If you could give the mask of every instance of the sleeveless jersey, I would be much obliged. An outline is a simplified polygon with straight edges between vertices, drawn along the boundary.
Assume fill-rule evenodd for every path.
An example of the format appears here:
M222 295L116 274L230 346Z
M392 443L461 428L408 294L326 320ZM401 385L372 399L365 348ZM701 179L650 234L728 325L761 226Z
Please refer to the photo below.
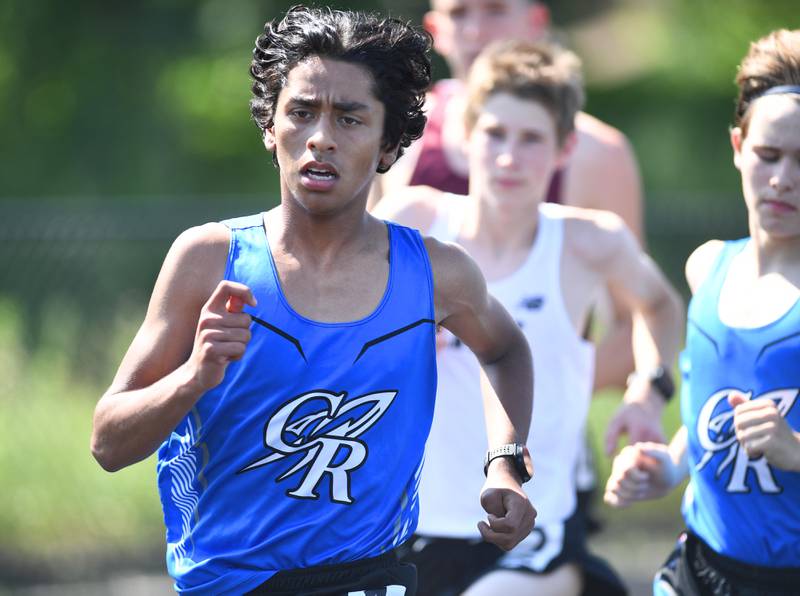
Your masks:
M528 444L534 463L534 478L523 487L538 511L537 525L566 520L575 508L575 469L590 401L593 376L594 348L576 332L566 311L561 294L560 267L563 237L562 207L543 203L539 208L538 232L530 252L522 266L509 276L489 283L489 290L509 311L517 321L530 344L534 362L534 405ZM476 523L486 516L477 498L485 479L482 465L487 443L479 379L479 364L475 356L451 334L443 332L438 341L438 385L433 426L428 441L420 491L421 512L417 533L428 536L462 538L480 538ZM444 241L455 241L459 229L464 197L445 194L439 207L439 216L428 234Z
M718 553L750 564L772 567L800 567L800 473L784 471L768 464L765 458L750 459L736 440L733 424L733 412L727 401L728 394L740 392L750 399L771 399L794 431L800 430L800 301L776 321L758 328L734 328L721 323L718 314L719 295L732 260L744 247L749 239L726 243L707 278L692 298L689 309L686 347L681 357L681 368L684 379L681 403L682 418L688 431L688 453L690 480L684 498L683 511L688 527Z
M433 283L427 252L417 231L389 223L390 269L384 297L373 313L357 322L327 323L310 320L295 312L284 297L260 214L224 222L232 231L225 278L249 285L259 304L245 309L252 317L252 338L241 360L229 364L222 384L204 394L158 451L158 481L167 532L167 564L179 592L190 594L243 593L261 584L278 571L342 563L377 556L406 540L414 531L418 513L418 483L425 442L433 414L436 381Z
M420 141L422 144L420 152L409 182L410 186L427 185L449 193L460 195L468 195L468 178L453 170L445 153L442 132L446 111L449 102L459 90L460 86L454 79L438 81L431 89L431 93L436 99L433 110L429 113L424 133ZM546 197L546 202L561 203L563 171L558 169L552 176Z

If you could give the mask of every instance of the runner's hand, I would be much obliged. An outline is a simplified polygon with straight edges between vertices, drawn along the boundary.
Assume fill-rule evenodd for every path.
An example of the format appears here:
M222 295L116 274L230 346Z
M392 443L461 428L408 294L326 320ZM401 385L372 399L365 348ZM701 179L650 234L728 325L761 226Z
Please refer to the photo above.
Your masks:
M201 310L199 318L192 352L187 363L199 388L203 391L213 388L221 382L228 364L241 358L251 337L250 328L251 316L241 311L245 304L255 307L256 301L248 287L240 283L224 280L219 283L210 297Z
M526 537L533 528L537 513L521 487L519 480L505 459L501 458L491 462L485 484L481 494L481 505L487 513L487 520L478 523L478 528L484 540L494 544L506 551L510 550Z
M661 422L662 413L665 405L664 399L646 383L634 383L627 389L623 400L612 419L608 425L605 437L605 446L606 456L613 454L622 435L627 433L629 444L640 442L652 442L663 443L665 439Z
M611 473L606 485L604 497L605 502L614 507L626 507L638 501L658 498L664 496L681 481L682 477L677 465L673 461L667 445L658 443L638 443L625 447L614 459Z
M768 463L783 470L800 471L800 433L794 432L780 413L774 401L767 399L759 399L749 400L747 396L740 393L732 393L728 398L729 403L734 409L734 426L737 439L749 458L754 459L766 457Z

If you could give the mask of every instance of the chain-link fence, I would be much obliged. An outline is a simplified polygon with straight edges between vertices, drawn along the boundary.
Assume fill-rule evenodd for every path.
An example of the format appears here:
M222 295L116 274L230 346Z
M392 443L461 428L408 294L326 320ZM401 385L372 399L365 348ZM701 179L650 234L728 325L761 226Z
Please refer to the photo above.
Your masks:
M251 196L205 200L152 199L137 201L78 201L74 200L6 201L0 204L0 299L10 302L24 332L20 335L27 349L34 350L53 329L47 329L60 322L81 328L79 342L71 342L74 353L71 359L76 368L88 376L107 375L109 360L117 360L120 354L108 355L110 322L120 315L141 318L161 263L172 241L183 229L206 222L259 210L259 201Z
M256 197L226 197L213 200L163 198L142 200L84 201L71 200L3 201L0 206L0 297L14 302L25 330L24 339L32 349L41 338L48 318L41 316L46 309L67 308L78 316L85 335L76 357L82 370L90 372L105 366L104 322L111 319L122 305L141 315L163 258L173 239L183 230L193 225L257 211L273 204L275 200ZM715 197L698 196L691 200L670 201L665 197L658 197L647 205L646 227L649 250L676 286L684 292L683 263L692 249L707 239L738 237L746 233L744 208L740 199L733 197L728 201Z

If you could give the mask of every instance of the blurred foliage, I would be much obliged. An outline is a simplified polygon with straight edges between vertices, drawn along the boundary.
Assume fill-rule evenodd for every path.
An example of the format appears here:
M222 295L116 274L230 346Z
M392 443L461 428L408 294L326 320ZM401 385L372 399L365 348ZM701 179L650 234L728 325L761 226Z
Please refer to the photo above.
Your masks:
M727 130L731 124L737 90L734 81L737 65L748 49L750 42L778 28L800 27L800 14L796 0L707 0L700 2L686 0L632 1L625 3L632 18L622 22L628 29L612 33L627 38L608 40L626 55L608 56L608 60L643 60L647 65L628 79L589 84L587 111L617 126L629 136L639 158L649 202L655 197L667 201L694 201L700 193L713 200L731 201L745 218L740 205L739 176L733 166ZM583 48L582 54L591 56L591 48Z
M0 197L145 197L264 193L274 198L277 178L261 146L248 112L249 79L247 70L253 41L266 19L276 16L293 2L278 0L183 0L116 3L88 0L78 4L41 0L34 2L5 2L0 9ZM607 10L634 13L645 7L656 17L648 27L629 26L629 51L655 56L655 66L631 79L589 88L589 109L629 133L641 159L648 189L735 189L735 175L729 165L724 129L730 118L734 68L750 40L778 26L798 26L797 3L793 0L707 0L701 3L688 0L563 0L551 3L555 21L568 29ZM334 5L379 10L418 22L426 7L425 0L355 0ZM436 62L437 77L446 76L441 60Z
M101 544L110 551L125 551L156 543L163 538L154 474L154 461L126 469L112 478L95 463L89 451L93 403L100 392L96 386L75 375L72 365L72 346L80 345L85 339L76 309L52 301L43 311L47 331L35 352L24 352L21 340L25 333L14 303L0 299L0 405L0 476L8 481L0 495L0 585L16 572L1 563L7 560L37 562L56 556L95 549ZM125 309L120 309L116 318L105 325L107 348L119 356L132 331ZM44 569L38 569L40 580L45 578Z
M143 318L148 297L163 259L173 239L185 228L262 209L258 195L246 198L224 195L213 201L197 199L190 201L156 197L149 201L121 198L109 202L76 200L7 200L0 203L0 236L4 247L0 254L0 298L13 302L20 326L26 331L19 336L20 348L34 351L61 329L71 325L80 330L80 341L62 341L63 354L68 355L74 371L79 371L86 380L110 382L110 373L123 354L110 352L109 323L125 312L137 326ZM66 313L62 319L54 315L60 308Z

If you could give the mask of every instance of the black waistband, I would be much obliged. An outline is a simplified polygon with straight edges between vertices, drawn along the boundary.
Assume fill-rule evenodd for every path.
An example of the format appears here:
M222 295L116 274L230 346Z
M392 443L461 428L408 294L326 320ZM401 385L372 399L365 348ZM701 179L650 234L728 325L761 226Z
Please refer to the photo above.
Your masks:
M299 569L280 571L256 589L253 593L276 591L281 592L304 591L350 581L370 571L391 567L398 563L398 557L394 549L379 556L345 563Z
M735 581L743 581L751 584L757 583L783 586L787 585L800 586L800 567L771 567L754 565L725 556L716 552L697 536L691 532L687 532L687 541L699 551L710 565L727 577Z

